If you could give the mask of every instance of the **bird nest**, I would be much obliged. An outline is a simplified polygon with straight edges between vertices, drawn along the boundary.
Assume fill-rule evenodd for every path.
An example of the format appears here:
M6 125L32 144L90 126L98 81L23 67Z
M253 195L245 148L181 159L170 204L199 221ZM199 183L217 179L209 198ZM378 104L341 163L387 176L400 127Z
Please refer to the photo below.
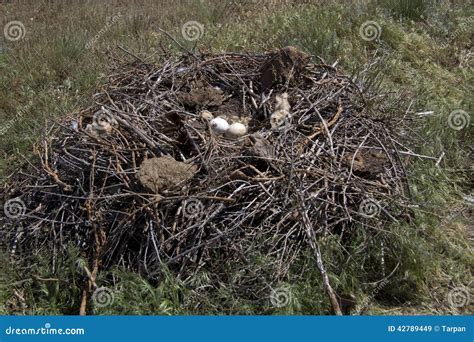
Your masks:
M400 220L406 198L406 179L392 134L381 121L372 120L362 92L357 84L334 66L312 63L307 55L292 47L265 54L187 55L178 60L167 60L157 66L139 61L117 64L104 89L94 95L94 105L54 125L49 134L35 149L39 159L12 178L6 186L5 207L11 211L2 221L3 240L11 256L31 256L52 250L51 259L61 258L72 244L97 270L121 265L152 278L157 277L165 266L184 279L204 268L219 277L231 263L250 264L249 257L255 250L274 259L273 279L284 279L292 264L305 251L312 251L322 274L318 238L330 235L338 236L342 245L361 232L370 237L381 222ZM245 123L248 133L237 138L216 133L203 113ZM291 109L289 115L279 127L272 126L271 117L276 109L276 98L286 94Z

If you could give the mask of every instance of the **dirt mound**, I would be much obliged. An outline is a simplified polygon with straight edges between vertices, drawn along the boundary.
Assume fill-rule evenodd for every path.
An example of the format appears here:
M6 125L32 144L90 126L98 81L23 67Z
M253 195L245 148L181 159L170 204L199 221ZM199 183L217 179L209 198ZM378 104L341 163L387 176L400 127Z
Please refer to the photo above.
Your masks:
M155 193L162 193L166 190L192 179L198 167L177 161L171 157L165 156L166 157L153 158L144 160L140 166L138 176L141 183L144 187Z
M210 87L200 87L197 84L192 90L187 93L182 93L178 95L178 101L185 106L193 108L202 108L220 106L224 100L221 89Z
M261 70L261 84L263 89L269 89L275 84L289 82L295 75L298 76L309 60L309 55L294 47L290 46L279 50L271 54L267 61L263 66Z

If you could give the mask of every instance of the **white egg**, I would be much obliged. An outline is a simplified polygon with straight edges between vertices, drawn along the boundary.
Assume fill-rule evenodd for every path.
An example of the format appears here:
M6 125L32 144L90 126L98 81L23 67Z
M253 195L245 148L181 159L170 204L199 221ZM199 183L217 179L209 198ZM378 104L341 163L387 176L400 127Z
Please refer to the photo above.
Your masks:
M226 132L226 136L232 138L237 138L247 134L247 127L243 124L239 122L234 122L236 123L231 124Z
M227 131L229 127L229 123L224 119L220 117L219 117L212 119L210 123L213 131L218 134L222 134L226 132Z

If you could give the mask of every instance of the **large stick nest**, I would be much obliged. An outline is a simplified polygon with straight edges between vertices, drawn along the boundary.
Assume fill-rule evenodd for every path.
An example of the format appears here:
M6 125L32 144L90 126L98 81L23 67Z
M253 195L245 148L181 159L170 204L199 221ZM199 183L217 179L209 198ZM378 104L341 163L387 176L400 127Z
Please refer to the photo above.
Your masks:
M361 89L348 77L331 65L310 63L306 55L291 49L261 55L233 54L186 56L178 60L167 60L158 66L139 62L121 64L109 78L108 86L94 96L95 104L54 126L47 138L36 148L39 159L14 177L7 185L5 200L10 200L10 210L16 200L22 215L13 212L2 220L2 240L12 256L32 256L50 250L53 261L67 253L67 245L75 245L86 259L97 262L101 269L120 264L153 278L165 265L184 278L204 268L220 275L230 263L249 263L249 256L255 250L275 260L274 279L280 279L287 274L292 263L303 251L313 247L320 236L338 235L342 245L360 231L373 232L375 222L400 220L407 183L392 135L382 122L371 119ZM248 134L235 140L215 134L201 115L202 110L248 122ZM279 129L271 129L269 117L275 108L275 96L287 92L293 117ZM112 118L113 124L108 132L98 133L89 128L97 114Z

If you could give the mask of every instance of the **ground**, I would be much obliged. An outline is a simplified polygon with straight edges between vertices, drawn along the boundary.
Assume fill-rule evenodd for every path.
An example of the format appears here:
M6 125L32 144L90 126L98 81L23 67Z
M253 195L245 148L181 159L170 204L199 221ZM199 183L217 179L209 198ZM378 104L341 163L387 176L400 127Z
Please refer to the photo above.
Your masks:
M396 108L400 97L410 100L405 114L413 120L416 130L410 133L419 136L426 142L413 154L432 156L434 160L413 156L408 167L412 181L411 192L420 205L409 229L399 227L406 272L377 291L357 277L357 265L348 264L346 273L328 267L331 282L369 305L361 311L367 314L406 314L473 313L470 305L452 306L452 291L469 288L473 270L472 235L472 201L464 199L472 194L472 132L471 128L473 60L472 41L472 2L396 0L365 1L350 5L343 1L262 1L242 2L198 0L178 2L164 1L93 2L69 1L53 4L43 1L10 1L0 4L0 29L14 21L20 21L19 36L13 31L0 37L0 143L2 156L0 170L4 182L19 167L32 160L34 145L46 133L48 120L64 117L91 104L94 90L101 88L109 71L111 56L117 53L130 54L152 62L154 57L195 49L200 52L258 52L293 45L330 64L337 63L349 74L355 76L367 67L375 70L364 82L394 95L394 102L383 104L388 108ZM192 285L179 282L170 274L160 285L151 285L136 275L119 269L111 271L118 282L113 306L94 308L94 313L166 314L189 313L221 313L224 306L230 313L327 313L317 275L309 274L307 282L299 284L282 284L291 289L291 305L256 308L232 292L231 280L212 295L204 297L189 287L197 288L213 275L203 274ZM0 264L0 313L78 313L81 290L76 271L80 258L71 250L71 257L60 265L49 265L47 255L26 270L9 266L7 256ZM337 260L337 246L328 238L324 260ZM265 258L255 255L252 262L265 264ZM229 270L229 278L235 281L241 276ZM166 30L174 39L162 33L158 28Z

